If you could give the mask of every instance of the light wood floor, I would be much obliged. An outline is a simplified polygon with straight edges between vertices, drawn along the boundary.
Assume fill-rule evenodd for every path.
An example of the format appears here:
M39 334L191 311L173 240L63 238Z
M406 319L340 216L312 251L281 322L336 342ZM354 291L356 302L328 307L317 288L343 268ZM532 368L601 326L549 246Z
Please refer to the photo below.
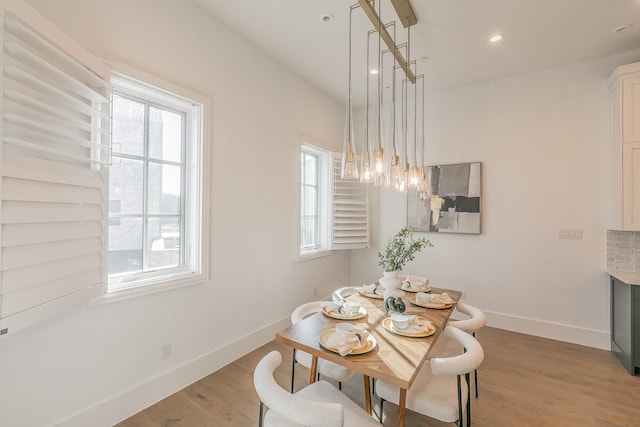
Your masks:
M608 426L640 426L640 377L629 376L610 352L492 328L485 327L476 335L485 350L485 359L479 370L479 398L472 401L472 425L476 427L565 426ZM279 383L287 389L290 379L291 349L275 342L271 342L197 382L124 421L117 427L233 427L258 426L258 400L253 388L252 377L253 369L262 356L274 349L283 353L283 363L276 372ZM408 411L406 427L422 427L451 426ZM362 376L356 375L342 389L363 406ZM386 402L384 426L396 426L396 406ZM298 366L296 375L297 391L308 377L308 371Z

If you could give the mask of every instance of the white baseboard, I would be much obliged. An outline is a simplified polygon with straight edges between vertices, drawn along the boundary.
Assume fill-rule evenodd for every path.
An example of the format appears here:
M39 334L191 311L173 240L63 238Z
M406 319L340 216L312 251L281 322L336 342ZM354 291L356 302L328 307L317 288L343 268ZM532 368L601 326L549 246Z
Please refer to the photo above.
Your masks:
M72 415L56 423L55 427L110 427L116 424L223 367L246 354L273 340L276 333L290 325L289 316L265 326L256 332L243 336L204 355L185 363L107 399Z
M606 350L610 350L610 335L609 331L604 331L584 328L529 318L488 311L483 310L487 317L487 325L496 328L567 342Z

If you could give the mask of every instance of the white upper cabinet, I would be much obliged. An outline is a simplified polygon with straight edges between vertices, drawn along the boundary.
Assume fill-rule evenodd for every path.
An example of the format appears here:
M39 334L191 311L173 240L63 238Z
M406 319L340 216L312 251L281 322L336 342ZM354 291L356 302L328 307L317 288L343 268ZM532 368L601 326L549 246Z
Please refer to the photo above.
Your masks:
M640 230L640 63L636 63L618 67L610 78L611 158L611 208L610 228L622 230Z

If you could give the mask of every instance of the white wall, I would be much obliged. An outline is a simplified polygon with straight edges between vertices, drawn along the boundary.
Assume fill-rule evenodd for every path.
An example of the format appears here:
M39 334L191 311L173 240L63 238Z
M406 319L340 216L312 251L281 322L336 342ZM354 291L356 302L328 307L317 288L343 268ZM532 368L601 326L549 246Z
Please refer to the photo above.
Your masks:
M487 311L490 325L602 348L609 348L609 300L606 267L606 230L609 196L608 77L616 66L640 60L640 52L636 51L587 62L520 75L427 95L427 143L428 165L482 161L482 231L481 235L425 234L436 247L424 250L405 271L428 276L432 285L467 291L467 302ZM354 282L370 282L381 274L369 268L377 263L377 254L388 238L406 223L406 196L384 190L380 194L379 232L372 250L359 252L352 257L352 278ZM557 233L560 228L583 229L583 240L558 240Z
M71 311L37 326L0 338L0 426L109 426L272 339L276 331L286 326L293 307L312 299L315 286L319 297L328 295L334 288L348 284L350 254L346 252L301 263L292 263L292 235L294 227L294 146L296 133L306 134L335 151L341 150L344 111L342 104L326 96L188 1L178 0L121 0L99 1L73 0L30 0L31 5L90 50L109 61L115 60L212 98L212 106L211 195L211 280L204 284L140 298ZM160 346L170 340L174 356L160 362Z

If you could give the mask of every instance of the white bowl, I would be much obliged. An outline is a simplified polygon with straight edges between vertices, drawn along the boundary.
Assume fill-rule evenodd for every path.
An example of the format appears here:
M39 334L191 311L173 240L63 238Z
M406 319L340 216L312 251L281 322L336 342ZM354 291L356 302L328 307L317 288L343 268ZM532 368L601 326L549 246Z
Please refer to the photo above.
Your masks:
M409 322L409 318L407 315L401 314L395 314L391 315L391 320L394 328L401 330L402 329L406 329L408 326Z

